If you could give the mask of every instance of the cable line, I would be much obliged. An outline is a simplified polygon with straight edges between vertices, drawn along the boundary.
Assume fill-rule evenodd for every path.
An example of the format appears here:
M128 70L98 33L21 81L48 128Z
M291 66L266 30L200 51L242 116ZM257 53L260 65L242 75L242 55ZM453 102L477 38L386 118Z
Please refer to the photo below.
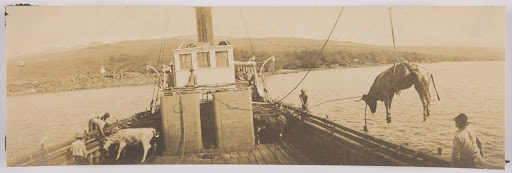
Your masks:
M344 9L344 7L342 7L334 25L330 33L321 50L317 56L317 57L307 72L298 84L286 95L281 99L277 102L280 102L290 95L294 90L298 88L298 87L305 79L311 71L314 66L320 57L326 46L337 24Z

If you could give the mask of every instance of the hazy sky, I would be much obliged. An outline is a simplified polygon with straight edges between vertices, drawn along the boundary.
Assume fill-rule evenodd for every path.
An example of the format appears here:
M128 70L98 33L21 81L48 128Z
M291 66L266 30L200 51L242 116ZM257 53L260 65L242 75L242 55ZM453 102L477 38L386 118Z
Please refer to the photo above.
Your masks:
M84 45L94 42L101 42L105 43L139 39L156 38L161 38L165 16L170 15L170 24L167 33L168 37L183 35L196 35L194 7L188 7L13 7L7 7L7 58L29 52L41 51L54 47L71 47L79 44ZM482 46L505 47L505 7L393 7L392 12L396 42L397 46L421 46L425 45L458 46ZM341 8L340 7L213 7L214 35L221 36L248 37L241 14L243 14L251 37L288 37L326 39ZM379 45L392 45L389 12L386 7L345 7L340 20L331 38L332 40L349 41Z

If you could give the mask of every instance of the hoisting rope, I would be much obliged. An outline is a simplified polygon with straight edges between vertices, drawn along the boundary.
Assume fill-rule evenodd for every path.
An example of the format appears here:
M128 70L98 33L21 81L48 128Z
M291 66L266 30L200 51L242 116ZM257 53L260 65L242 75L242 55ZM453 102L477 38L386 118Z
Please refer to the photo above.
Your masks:
M335 29L338 22L343 11L344 7L342 7L334 25L322 48L320 52L318 54L315 60L311 65L307 72L298 84L286 95L278 101L276 102L280 102L290 95L293 91L297 89L298 87L305 79L311 71L314 66L320 57L326 46L334 30Z
M345 100L348 99L359 98L362 96L352 96L354 97L349 97L337 99L330 100L322 102L311 107L308 109L312 109L323 104L330 102Z
M396 67L396 63L402 64L398 59L397 57L396 50L395 38L394 33L394 29L392 19L392 15L391 13L392 7L388 7L390 20L391 28L392 37L393 43L393 51L395 59L393 67L393 75L395 75Z

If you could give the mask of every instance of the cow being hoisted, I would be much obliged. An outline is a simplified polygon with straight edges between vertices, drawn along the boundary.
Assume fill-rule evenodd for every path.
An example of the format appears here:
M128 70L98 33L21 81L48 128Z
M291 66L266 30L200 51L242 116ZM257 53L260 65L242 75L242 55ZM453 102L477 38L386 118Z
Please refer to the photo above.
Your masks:
M396 67L389 68L378 75L375 79L373 84L368 93L363 95L361 99L365 101L370 108L372 113L376 113L377 101L383 101L386 108L386 117L387 123L391 123L391 117L390 110L393 97L395 94L399 95L401 90L407 89L414 85L423 104L423 109L424 121L426 121L426 117L430 116L430 100L431 98L429 90L430 82L432 80L437 96L438 100L440 100L432 74L426 69L415 64L405 62L397 64Z

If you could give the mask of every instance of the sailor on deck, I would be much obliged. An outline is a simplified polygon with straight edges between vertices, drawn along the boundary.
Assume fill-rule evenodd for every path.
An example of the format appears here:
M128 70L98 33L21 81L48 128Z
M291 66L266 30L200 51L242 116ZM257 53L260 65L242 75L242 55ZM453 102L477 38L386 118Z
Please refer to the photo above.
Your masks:
M303 88L301 91L300 97L299 95L301 101L302 107L302 109L307 110L308 110L308 97L305 93L305 91Z
M191 86L196 87L197 85L197 81L198 81L197 77L194 73L194 69L190 69L190 74L188 82L186 85L187 86Z
M79 133L78 132L75 136L75 137L77 140L72 143L71 146L71 151L73 156L74 162L77 165L86 165L87 163L86 159L87 155L86 153L87 151L84 141L85 141L83 136Z
M462 113L455 117L454 119L456 123L458 130L455 135L453 141L452 157L451 161L452 167L473 168L477 167L480 162L481 158L483 155L482 149L482 145L476 134L474 130L468 127L467 126L467 116Z

